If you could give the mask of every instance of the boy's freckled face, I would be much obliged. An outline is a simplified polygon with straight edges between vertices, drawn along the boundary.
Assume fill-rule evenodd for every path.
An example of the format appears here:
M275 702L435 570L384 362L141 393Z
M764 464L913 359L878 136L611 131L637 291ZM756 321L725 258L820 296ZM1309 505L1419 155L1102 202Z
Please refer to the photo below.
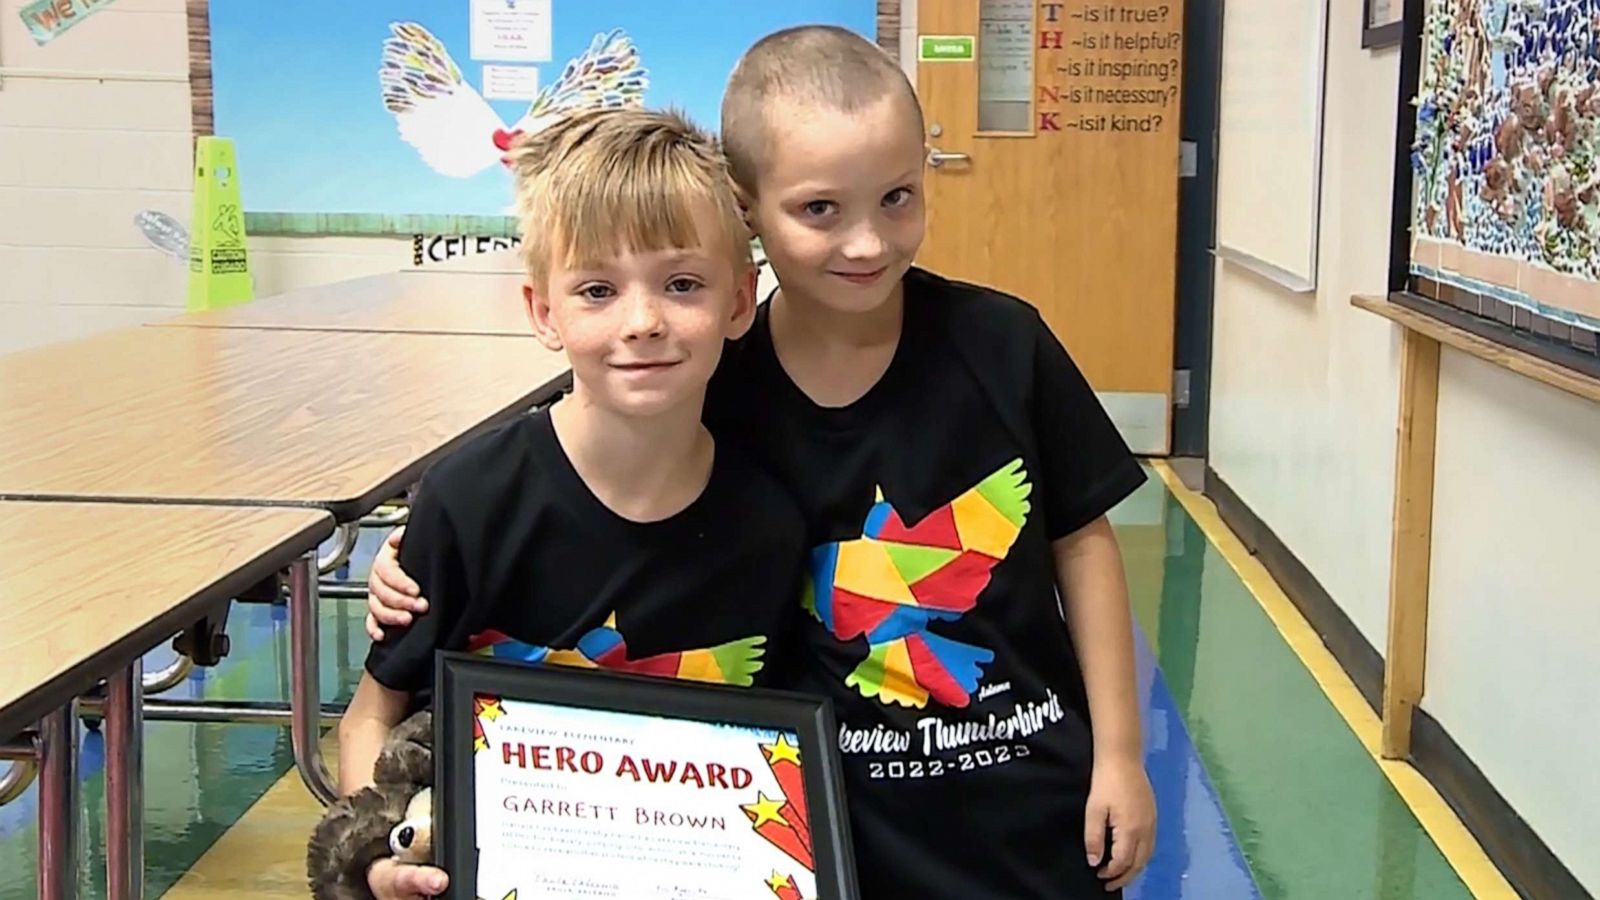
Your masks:
M842 311L867 312L883 304L913 261L924 235L923 174L923 140L915 113L905 98L887 97L872 106L852 114L778 100L768 112L768 131L757 180L753 222L784 291Z
M753 312L753 272L741 273L719 242L713 251L701 248L630 252L591 265L551 266L544 296L528 288L535 331L548 347L564 350L572 366L576 384L589 400L623 414L641 416L658 414L690 402L699 404L726 340L741 335ZM717 234L714 220L707 218L696 231L703 235Z

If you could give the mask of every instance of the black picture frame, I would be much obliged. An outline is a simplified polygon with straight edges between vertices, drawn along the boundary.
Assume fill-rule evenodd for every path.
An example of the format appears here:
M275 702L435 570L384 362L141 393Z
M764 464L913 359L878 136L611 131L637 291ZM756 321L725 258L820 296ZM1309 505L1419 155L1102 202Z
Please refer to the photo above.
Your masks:
M476 800L473 755L450 750L472 745L475 695L484 694L551 705L791 731L798 736L804 757L804 782L818 900L859 900L833 710L827 698L763 688L746 688L609 672L534 665L474 655L440 652L435 662L433 834L435 860L450 876L446 900L477 898Z
M1391 21L1373 24L1373 0L1363 0L1362 40L1360 45L1365 49L1375 49L1399 44L1404 35L1405 11L1408 0L1388 0L1399 16Z

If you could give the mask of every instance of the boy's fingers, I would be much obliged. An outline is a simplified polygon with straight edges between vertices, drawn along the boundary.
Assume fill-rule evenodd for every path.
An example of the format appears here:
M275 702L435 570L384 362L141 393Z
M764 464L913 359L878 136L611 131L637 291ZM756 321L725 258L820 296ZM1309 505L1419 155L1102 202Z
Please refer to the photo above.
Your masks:
M1139 861L1141 857L1148 859L1144 841L1132 836L1126 837L1119 837L1119 843L1126 843L1133 847L1128 860L1123 863L1117 862L1115 858L1120 848L1114 848L1112 868L1123 867L1106 886L1108 891L1120 890L1132 882L1143 869L1143 863Z
M1103 878L1118 879L1129 872L1134 859L1139 838L1136 834L1126 831L1118 831L1113 834L1110 860L1102 873Z
M380 586L386 590L389 595L405 599L405 605L411 605L410 601L420 597L421 590L419 585L406 574L399 564L397 557L380 555L374 559L369 585Z
M387 639L386 627L404 627L409 621L409 616L402 611L393 610L385 606L377 599L369 596L367 614L365 618L366 632L373 641L380 642Z
M383 858L373 862L368 871L368 888L376 900L412 900L402 892L397 883L397 874L398 864L391 858Z
M432 867L409 865L400 865L395 868L395 886L403 897L430 897L442 893L448 885L448 878L442 870Z
M1106 808L1091 803L1086 810L1086 816L1084 838L1088 864L1092 867L1099 866L1103 858L1107 816Z
M413 610L422 602L419 598L408 598L381 584L374 584L369 587L368 610L381 626L404 626L410 624Z
M373 572L375 579L389 585L397 591L412 596L420 595L420 587L401 568L398 563L398 554L406 526L399 526L388 534L374 559Z

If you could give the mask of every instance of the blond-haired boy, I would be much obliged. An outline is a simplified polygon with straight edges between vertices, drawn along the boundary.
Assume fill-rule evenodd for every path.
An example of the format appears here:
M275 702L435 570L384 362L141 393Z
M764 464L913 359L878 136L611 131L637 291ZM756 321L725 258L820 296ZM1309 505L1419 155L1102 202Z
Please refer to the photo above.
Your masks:
M752 320L754 282L748 236L716 141L674 114L623 108L579 114L540 133L513 151L528 275L524 293L532 329L544 346L565 352L573 369L573 392L551 408L481 435L435 466L419 484L401 561L433 602L429 614L371 648L364 674L340 726L340 788L348 794L371 782L374 761L387 733L411 711L428 704L434 651L471 649L535 663L555 663L581 656L597 631L625 644L625 653L587 662L645 674L659 671L651 657L684 651L715 650L728 683L765 683L782 633L792 621L805 550L798 510L770 477L711 435L700 422L706 389L727 340L740 336ZM368 885L379 898L420 896L444 890L446 873L379 860L368 870Z

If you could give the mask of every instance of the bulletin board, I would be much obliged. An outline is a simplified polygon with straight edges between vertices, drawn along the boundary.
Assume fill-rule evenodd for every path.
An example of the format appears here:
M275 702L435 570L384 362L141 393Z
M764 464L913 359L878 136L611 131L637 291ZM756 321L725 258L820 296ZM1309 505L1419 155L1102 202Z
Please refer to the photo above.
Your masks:
M841 25L875 40L877 0L697 0L692 4L639 0L329 0L190 0L191 50L197 131L231 138L236 147L247 230L253 234L514 234L511 178L501 159L515 133L536 130L564 110L595 105L675 106L705 128L717 128L721 94L738 56L759 37L786 26L816 23Z
M1593 374L1600 373L1600 166L1600 0L1419 0L1420 34L1404 51L1413 56L1417 76L1402 113L1412 116L1408 193L1401 196L1410 237L1404 289L1394 298L1497 341Z
M1323 116L1328 0L1228 0L1223 10L1215 254L1298 293L1314 292L1317 281Z

